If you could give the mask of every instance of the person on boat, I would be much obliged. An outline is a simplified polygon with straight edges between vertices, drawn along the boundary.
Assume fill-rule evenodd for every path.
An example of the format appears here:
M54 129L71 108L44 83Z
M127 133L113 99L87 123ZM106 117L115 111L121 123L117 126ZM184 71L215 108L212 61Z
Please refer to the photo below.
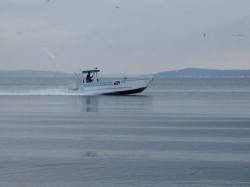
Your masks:
M86 82L89 83L93 81L93 78L92 80L93 76L94 75L91 76L90 72L88 72L86 78Z

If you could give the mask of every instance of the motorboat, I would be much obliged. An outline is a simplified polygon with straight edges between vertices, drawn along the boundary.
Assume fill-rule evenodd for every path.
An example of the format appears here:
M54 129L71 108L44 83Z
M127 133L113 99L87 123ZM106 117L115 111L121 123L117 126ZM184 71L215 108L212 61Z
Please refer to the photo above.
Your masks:
M91 94L95 94L116 95L123 95L136 94L141 92L145 90L149 85L152 82L153 78L152 76L146 76L133 78L129 78L125 77L126 78L117 79L109 81L103 81L98 77L99 69L95 68L95 69L81 71L80 76L77 76L79 81L78 80L77 86L73 89L76 91L82 93Z

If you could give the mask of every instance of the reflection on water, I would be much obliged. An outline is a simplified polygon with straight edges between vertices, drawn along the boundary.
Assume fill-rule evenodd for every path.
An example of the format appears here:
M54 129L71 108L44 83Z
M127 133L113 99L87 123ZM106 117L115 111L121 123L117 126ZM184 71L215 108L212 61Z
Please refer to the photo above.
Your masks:
M87 97L81 97L82 108L82 112L98 112L98 96L91 96Z
M4 96L0 97L0 102L3 107L0 108L0 112L16 112L21 111L25 113L36 112L45 112L52 113L54 112L75 113L104 112L110 112L114 113L119 112L142 112L151 111L152 107L152 102L153 100L151 96L141 96L136 96Z
M133 96L85 96L79 97L81 102L81 112L117 112L146 111L150 111L152 108L152 100L153 100L151 96L135 95Z

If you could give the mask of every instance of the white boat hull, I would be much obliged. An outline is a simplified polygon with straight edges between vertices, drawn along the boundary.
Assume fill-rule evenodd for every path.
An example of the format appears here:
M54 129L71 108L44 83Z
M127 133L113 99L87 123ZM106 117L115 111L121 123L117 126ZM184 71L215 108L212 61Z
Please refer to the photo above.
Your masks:
M80 84L80 86L78 89L78 91L83 93L90 94L104 94L109 95L107 94L118 95L122 95L135 94L141 92L147 88L153 79L154 78L150 77L148 78L144 78L126 79L116 80L108 82L102 82L84 83Z

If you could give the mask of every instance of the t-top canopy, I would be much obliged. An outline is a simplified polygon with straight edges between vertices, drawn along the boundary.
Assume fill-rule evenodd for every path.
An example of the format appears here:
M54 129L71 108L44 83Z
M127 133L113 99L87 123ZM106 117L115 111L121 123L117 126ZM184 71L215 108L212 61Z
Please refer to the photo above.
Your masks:
M85 70L81 72L83 73L96 73L101 71L97 69L93 69L91 70Z

